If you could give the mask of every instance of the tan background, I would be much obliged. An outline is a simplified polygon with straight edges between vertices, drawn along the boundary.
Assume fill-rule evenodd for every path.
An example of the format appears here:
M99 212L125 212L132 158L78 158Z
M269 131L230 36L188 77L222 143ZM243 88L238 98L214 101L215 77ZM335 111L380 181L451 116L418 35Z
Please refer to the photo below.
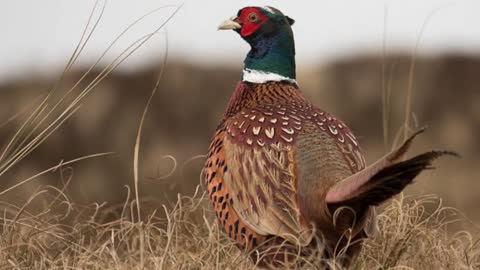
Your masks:
M86 100L84 106L40 147L3 177L0 186L0 191L41 170L57 164L61 161L99 152L114 151L114 155L86 161L74 165L74 177L68 191L77 203L104 202L119 203L126 199L125 185L133 184L133 152L136 134L143 109L156 79L159 68L153 65L130 72L122 71L115 72L101 83ZM143 199L153 198L153 207L158 207L169 199L175 198L177 193L194 194L194 188L200 181L199 176L203 163L202 157L186 163L191 158L205 153L211 136L240 74L240 66L199 65L171 59L168 63L158 92L154 99L145 123L140 163L141 183L140 192ZM460 160L447 158L435 163L437 170L424 173L407 192L411 194L440 194L447 205L458 208L479 225L480 157L480 91L480 58L453 54L436 57L418 57L414 76L413 112L419 126L429 125L428 132L415 144L412 153L434 148L455 150L464 157ZM382 81L390 86L391 96L389 145L403 120L405 99L410 67L410 55L398 53L385 58L365 55L336 61L323 65L299 68L299 83L306 96L314 103L344 120L359 138L368 161L372 162L386 151L382 131ZM55 76L36 76L32 74L0 84L0 124L16 113L26 109L36 97L52 87ZM41 184L51 183L58 186L61 182L59 173L55 172L7 194L6 199L22 202ZM0 128L0 143L4 145L25 117L25 113ZM166 155L173 155L179 163L172 177L162 180L149 179L168 172L172 166L171 160L161 158ZM66 89L82 76L84 70L79 69L67 75L60 89Z

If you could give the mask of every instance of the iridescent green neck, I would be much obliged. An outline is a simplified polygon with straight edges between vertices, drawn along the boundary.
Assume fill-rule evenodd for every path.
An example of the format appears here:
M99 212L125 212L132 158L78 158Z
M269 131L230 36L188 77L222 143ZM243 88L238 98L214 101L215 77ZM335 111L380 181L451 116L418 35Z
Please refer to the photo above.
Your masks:
M254 82L279 81L284 80L294 82L296 81L295 48L292 30L288 31L279 31L268 37L262 35L251 38L246 41L251 45L251 49L244 62L244 80Z

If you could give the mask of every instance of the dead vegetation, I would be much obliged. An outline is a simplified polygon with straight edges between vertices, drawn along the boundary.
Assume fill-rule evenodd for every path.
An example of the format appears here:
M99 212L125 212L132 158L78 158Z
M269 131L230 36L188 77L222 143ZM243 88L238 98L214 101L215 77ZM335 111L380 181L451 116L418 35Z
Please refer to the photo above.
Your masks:
M111 153L101 153L61 162L54 166L0 191L0 269L250 269L254 267L247 255L240 251L234 244L218 227L202 190L198 186L193 196L178 195L176 202L166 205L154 204L154 207L143 207L148 204L139 195L139 183L138 172L142 125L146 115L145 109L136 139L133 163L135 170L133 191L127 185L124 203L119 205L100 203L80 205L69 197L71 182L83 180L74 178L72 164L82 160L99 157ZM449 230L451 224L468 222L458 211L443 206L440 198L434 196L412 197L401 196L384 207L377 219L377 234L365 242L363 249L351 269L480 269L480 238L470 232ZM98 62L72 86L62 93L55 86L36 106L20 127L6 143L0 157L0 177L8 174L12 167L21 166L21 161L46 140L79 109L87 95L127 57L162 28L163 23L157 30L141 38L83 87L88 74ZM5 200L4 195L15 193L18 187L50 172L58 173L63 184L58 186L40 186L26 201L18 203ZM67 65L64 74L70 70L98 24L91 17L79 44ZM335 261L324 262L319 256L303 259L303 268L316 269L323 262L338 270Z
M21 208L2 202L0 246L0 269L250 269L254 267L247 256L237 249L233 242L221 232L215 222L206 199L200 190L192 197L179 195L176 203L144 214L140 222L136 217L135 202L127 198L124 206L99 205L79 206L70 201L64 191L54 187L48 186L38 190ZM442 206L440 198L432 196L406 198L402 196L389 203L378 217L378 231L376 236L366 241L363 249L352 269L480 269L480 240L467 232L448 233L447 228L453 222L464 222L456 210ZM305 264L304 269L315 269L320 263L321 257L315 257ZM435 210L431 213L425 209L433 206ZM335 266L335 262L330 260L329 265Z

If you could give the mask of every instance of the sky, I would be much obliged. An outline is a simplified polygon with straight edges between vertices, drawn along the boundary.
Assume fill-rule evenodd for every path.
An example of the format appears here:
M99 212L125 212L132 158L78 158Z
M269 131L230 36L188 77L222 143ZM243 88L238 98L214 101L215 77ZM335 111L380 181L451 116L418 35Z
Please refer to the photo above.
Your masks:
M411 52L417 47L420 53L431 54L446 52L480 53L480 1L408 0L370 0L366 1L346 0L295 1L205 0L168 1L156 0L129 1L125 0L109 0L106 5L103 16L79 60L80 65L94 62L119 34L138 18L155 9L163 7L140 22L115 44L102 63L108 63L133 42L157 28L173 13L179 4L184 4L163 29L161 34L156 35L121 66L132 69L148 62L161 61L168 40L169 59L178 58L199 63L241 63L249 47L232 31L217 31L217 27L223 20L235 15L240 8L246 6L274 6L297 21L293 27L296 40L298 65L322 63L368 51L380 53L385 45L386 53L401 49ZM64 0L17 0L13 1L2 1L0 11L0 80L30 72L48 72L65 64L80 38L95 2L91 0L68 1ZM100 4L93 16L98 17L104 0L100 0Z

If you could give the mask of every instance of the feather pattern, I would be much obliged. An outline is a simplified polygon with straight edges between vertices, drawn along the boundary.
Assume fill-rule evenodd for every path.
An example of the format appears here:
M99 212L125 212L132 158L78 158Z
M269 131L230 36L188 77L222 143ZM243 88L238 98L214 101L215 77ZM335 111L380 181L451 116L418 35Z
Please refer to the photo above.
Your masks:
M216 177L221 176L222 183L229 188L231 201L227 203L249 230L264 236L275 235L306 246L311 240L314 229L311 225L312 217L300 212L307 205L306 200L318 200L320 193L306 194L309 185L324 186L323 191L343 178L364 168L365 162L358 143L352 133L345 124L330 114L315 107L306 101L296 85L283 82L272 82L264 84L256 84L240 82L230 102L221 125L222 136L220 153L225 154L221 163L228 167L227 171L217 174ZM328 147L330 152L324 152L326 159L325 167L320 171L318 160L303 161L308 157L320 158L324 147ZM214 153L207 162L207 167L218 159ZM337 161L332 163L327 160L335 155ZM310 134L316 135L308 141L303 140ZM220 135L216 135L218 145ZM339 170L334 170L332 166L337 166ZM307 175L311 176L312 180L307 179Z
M225 157L225 149L224 145L225 129L223 124L220 123L210 145L204 170L205 182L210 200L220 225L229 236L236 241L237 245L243 248L252 249L256 247L258 243L266 241L266 236L258 233L250 228L242 221L233 207L234 204L230 188L224 182L224 175L228 173L229 169Z

